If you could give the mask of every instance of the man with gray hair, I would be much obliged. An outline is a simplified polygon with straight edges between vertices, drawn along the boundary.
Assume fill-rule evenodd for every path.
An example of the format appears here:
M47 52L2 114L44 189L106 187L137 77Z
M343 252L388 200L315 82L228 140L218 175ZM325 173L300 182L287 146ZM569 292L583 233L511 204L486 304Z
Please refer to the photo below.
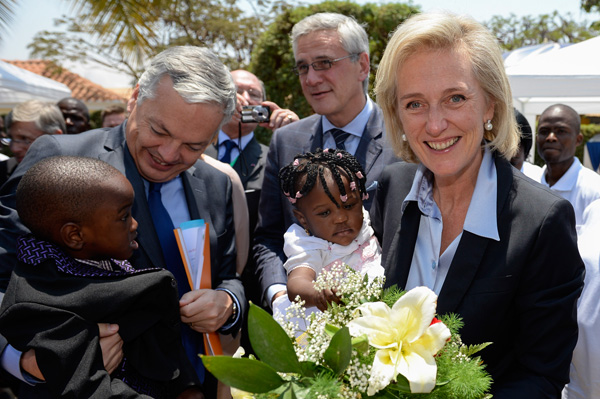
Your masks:
M254 241L255 258L257 265L256 275L262 288L262 301L265 306L271 306L273 300L285 293L287 277L284 269L283 234L295 220L290 202L280 193L278 179L279 169L292 161L297 153L312 152L319 148L341 148L354 155L367 173L367 189L371 198L364 203L366 210L370 207L380 173L386 165L396 160L391 149L386 147L382 113L380 109L367 95L370 68L368 35L354 18L334 13L319 13L305 18L293 27L291 36L296 66L292 69L298 75L304 95L316 114L278 129L272 137L268 154L259 207L259 219Z
M61 112L58 107L54 104L37 100L29 100L14 107L6 117L6 128L8 135L8 144L10 149L14 156L4 161L0 162L0 185L4 184L25 156L30 146L36 139L45 134L66 134L66 125Z
M15 237L25 231L15 211L15 191L21 177L36 162L49 156L68 155L98 158L114 166L128 178L136 194L131 214L139 223L137 240L140 247L129 260L135 269L164 268L173 273L180 295L182 338L189 359L197 370L206 398L216 397L216 380L206 372L198 355L203 352L203 333L217 331L226 335L238 332L246 302L241 280L236 279L233 213L230 181L228 177L199 159L206 147L210 144L222 125L230 119L235 107L236 89L229 72L215 54L202 47L180 46L167 49L156 56L140 79L128 104L129 121L111 129L100 129L75 135L45 136L34 143L21 165L0 191L1 215L8 215L0 220L0 281L4 289L19 255L15 253ZM202 218L209 226L212 289L194 289L189 286L172 230L183 222Z

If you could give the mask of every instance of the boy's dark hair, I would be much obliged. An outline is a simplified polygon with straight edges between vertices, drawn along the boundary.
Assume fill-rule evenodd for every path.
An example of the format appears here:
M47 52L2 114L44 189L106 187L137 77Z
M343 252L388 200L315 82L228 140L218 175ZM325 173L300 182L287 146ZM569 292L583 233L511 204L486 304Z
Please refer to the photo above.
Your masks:
M340 205L331 193L325 179L324 170L327 169L331 172L333 179L338 187L341 197L341 202L346 202L347 196L340 171L344 173L349 180L352 190L357 189L364 199L369 198L365 188L366 178L363 168L356 158L344 150L334 149L317 150L313 153L309 152L296 155L293 162L282 168L279 173L280 188L293 205L296 200L309 193L319 179L327 195L339 209Z
M65 156L45 158L33 166L25 173L18 185L16 193L16 209L23 224L36 236L41 239L52 241L54 232L68 222L80 223L88 218L102 200L104 189L102 183L113 176L121 173L117 169L105 162L97 159L83 157Z
M515 108L514 110L516 121L520 131L520 145L524 150L524 155L526 159L533 144L532 139L532 129L529 123L522 113Z

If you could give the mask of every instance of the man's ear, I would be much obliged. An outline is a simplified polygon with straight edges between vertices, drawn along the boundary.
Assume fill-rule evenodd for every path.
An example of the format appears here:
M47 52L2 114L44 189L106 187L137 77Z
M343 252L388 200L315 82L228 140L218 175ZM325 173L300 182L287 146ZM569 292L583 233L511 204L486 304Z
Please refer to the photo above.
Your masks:
M136 85L127 103L127 110L128 114L131 114L137 102L138 97L139 93L139 84L136 84Z
M60 238L64 245L72 250L77 251L81 250L85 244L80 224L69 222L63 225L60 230Z
M576 146L577 146L581 145L584 139L583 134L581 132L577 135L576 140Z
M306 219L302 213L302 212L295 208L293 210L294 215L304 229L309 230L308 223L307 225Z

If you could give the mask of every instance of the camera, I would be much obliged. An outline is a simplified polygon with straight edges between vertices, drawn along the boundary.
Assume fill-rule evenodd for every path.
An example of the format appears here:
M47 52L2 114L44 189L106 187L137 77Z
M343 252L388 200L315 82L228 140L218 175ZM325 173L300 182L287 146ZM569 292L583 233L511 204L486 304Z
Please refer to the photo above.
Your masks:
M243 106L241 114L241 123L260 123L269 122L271 112L270 107L261 105L252 105L248 106Z

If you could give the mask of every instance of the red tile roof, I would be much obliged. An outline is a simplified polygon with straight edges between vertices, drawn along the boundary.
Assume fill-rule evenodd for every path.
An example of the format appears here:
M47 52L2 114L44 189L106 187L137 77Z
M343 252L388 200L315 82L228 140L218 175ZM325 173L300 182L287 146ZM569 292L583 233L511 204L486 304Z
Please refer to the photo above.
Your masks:
M126 102L128 98L111 90L107 89L64 68L55 66L52 62L43 60L27 60L23 61L17 60L2 60L6 62L62 83L69 87L72 93L71 96L86 103L89 107L91 103L122 102Z

